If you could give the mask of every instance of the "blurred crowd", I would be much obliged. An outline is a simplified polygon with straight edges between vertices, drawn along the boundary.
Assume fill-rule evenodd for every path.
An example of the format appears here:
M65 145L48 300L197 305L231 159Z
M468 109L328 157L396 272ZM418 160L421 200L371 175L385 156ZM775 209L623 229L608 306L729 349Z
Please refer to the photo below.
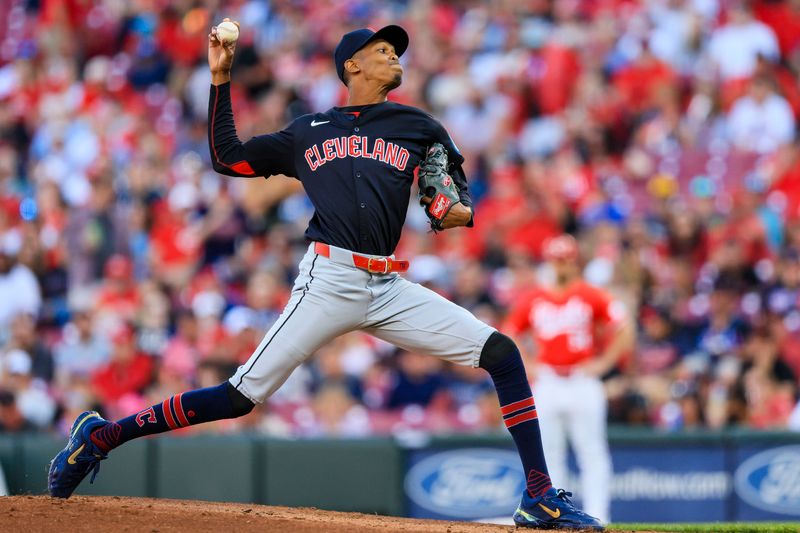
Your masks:
M205 58L208 28L226 16L242 22L231 88L240 138L277 130L297 116L344 103L345 90L333 70L332 50L342 34L356 27L401 24L411 35L403 84L391 98L429 110L443 122L462 151L476 209L476 228L431 234L421 209L412 200L398 256L412 260L409 278L432 288L499 328L519 291L548 275L540 257L543 241L566 231L578 237L586 280L605 288L626 305L637 326L636 347L606 379L612 423L672 430L735 427L800 429L800 151L795 140L800 101L800 0L389 0L7 0L0 7L0 431L65 430L76 414L91 407L114 419L187 389L218 384L246 359L282 310L304 248L303 232L313 210L295 179L231 179L215 174L209 163L206 120L210 77ZM188 431L254 431L293 436L502 431L495 393L485 373L402 351L356 332L322 348L271 400L247 417ZM522 340L530 358L536 349Z

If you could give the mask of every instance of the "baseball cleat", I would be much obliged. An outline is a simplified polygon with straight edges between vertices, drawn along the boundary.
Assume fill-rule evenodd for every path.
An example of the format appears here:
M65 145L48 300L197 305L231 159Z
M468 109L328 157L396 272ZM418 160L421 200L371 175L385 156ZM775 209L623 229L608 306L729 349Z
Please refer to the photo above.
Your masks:
M530 497L527 490L523 493L522 501L513 515L513 520L517 527L522 527L544 529L558 529L603 531L604 527L599 520L576 508L569 498L572 494L560 489L550 488L544 495L534 498Z
M49 465L48 482L48 491L52 497L69 498L76 488L89 472L94 471L90 481L93 482L99 470L100 461L107 458L107 454L102 451L92 442L90 435L96 429L109 423L94 411L86 411L77 417L70 431L70 437L66 447L56 455Z

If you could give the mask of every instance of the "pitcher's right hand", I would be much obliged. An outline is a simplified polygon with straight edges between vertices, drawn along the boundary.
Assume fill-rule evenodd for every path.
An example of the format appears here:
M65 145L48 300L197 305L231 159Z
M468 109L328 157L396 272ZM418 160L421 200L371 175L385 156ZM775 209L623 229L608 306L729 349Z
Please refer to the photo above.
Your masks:
M230 42L223 42L217 37L215 25L208 36L209 40L208 51L208 61L212 77L212 85L219 85L230 81L230 75L236 43L236 41ZM237 21L232 21L238 28L239 24ZM224 21L228 21L231 19L225 18Z

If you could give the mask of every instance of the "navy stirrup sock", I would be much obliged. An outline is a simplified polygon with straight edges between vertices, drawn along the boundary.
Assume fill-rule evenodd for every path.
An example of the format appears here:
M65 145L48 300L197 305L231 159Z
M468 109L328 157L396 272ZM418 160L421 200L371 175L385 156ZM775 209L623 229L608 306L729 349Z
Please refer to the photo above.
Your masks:
M532 497L540 496L552 487L541 442L541 434L534 401L520 353L512 341L506 337L496 333L502 340L490 338L481 357L480 366L489 372L497 392L505 424L515 443L521 459L526 477L528 494Z
M136 414L108 424L93 432L91 436L93 443L106 453L112 449L132 439L144 436L160 433L196 424L240 416L252 410L254 405L231 386L227 381L217 386L189 391L173 396Z

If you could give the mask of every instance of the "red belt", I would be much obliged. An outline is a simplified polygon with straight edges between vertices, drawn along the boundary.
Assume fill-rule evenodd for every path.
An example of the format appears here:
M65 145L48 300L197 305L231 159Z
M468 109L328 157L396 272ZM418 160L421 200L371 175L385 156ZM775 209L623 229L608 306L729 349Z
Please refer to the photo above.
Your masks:
M406 272L409 268L409 261L405 260L397 260L387 257L370 257L355 253L351 253L352 257L353 266L374 274L386 274L394 272ZM314 242L314 252L326 258L330 258L330 245L319 242Z

